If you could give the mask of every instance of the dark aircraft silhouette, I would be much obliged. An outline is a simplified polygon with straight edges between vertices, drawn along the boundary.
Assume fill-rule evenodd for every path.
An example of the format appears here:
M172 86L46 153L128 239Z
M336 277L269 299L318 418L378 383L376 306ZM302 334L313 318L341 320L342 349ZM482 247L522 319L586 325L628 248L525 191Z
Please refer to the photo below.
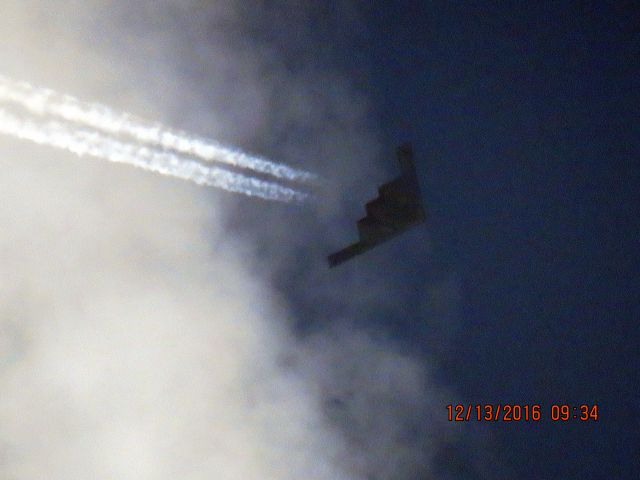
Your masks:
M421 196L414 164L411 145L405 144L397 148L397 156L402 172L400 176L378 188L379 194L377 198L367 203L366 208L367 215L357 222L359 241L329 256L328 260L330 267L334 267L400 234L411 227L425 221L426 215L421 200Z

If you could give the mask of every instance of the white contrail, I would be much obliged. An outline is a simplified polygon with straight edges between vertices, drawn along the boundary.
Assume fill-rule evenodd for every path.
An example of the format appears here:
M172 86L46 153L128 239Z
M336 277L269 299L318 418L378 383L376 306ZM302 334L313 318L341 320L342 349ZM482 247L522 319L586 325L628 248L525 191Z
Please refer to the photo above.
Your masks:
M104 135L98 132L80 129L72 125L56 121L36 121L32 119L20 117L0 108L0 133L65 150L81 156L86 155L105 159L113 162L124 163L150 171L190 181L197 184L220 188L228 191L266 199L287 202L302 202L307 198L306 194L293 189L212 166L202 164L169 152L159 151L148 146L126 143Z
M311 173L296 169L258 157L246 154L238 150L224 146L214 141L189 134L185 132L170 129L160 124L146 121L129 114L116 112L104 105L83 102L69 95L61 94L46 88L36 87L26 82L13 80L0 75L0 101L16 103L36 114L54 116L115 135L127 135L138 141L196 157L201 160L209 162L219 162L251 170L294 182L313 183L317 182L317 176Z

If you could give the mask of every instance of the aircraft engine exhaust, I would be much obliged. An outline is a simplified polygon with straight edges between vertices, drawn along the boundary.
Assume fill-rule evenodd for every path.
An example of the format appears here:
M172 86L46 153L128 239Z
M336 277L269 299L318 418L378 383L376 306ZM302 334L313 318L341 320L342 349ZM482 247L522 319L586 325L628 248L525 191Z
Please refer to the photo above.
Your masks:
M69 95L61 94L49 89L36 87L26 82L12 80L0 74L0 102L9 102L17 104L35 114L53 116L114 135L126 135L139 142L171 150L195 157L199 160L210 162L218 162L261 173L284 180L303 183L314 183L318 180L316 174L299 170L258 157L246 154L236 149L224 146L212 140L195 136L185 132L170 129L160 124L142 120L130 114L116 112L106 106L100 104L83 102Z
M158 151L147 146L122 142L94 131L72 128L66 124L54 121L43 121L39 122L26 118L21 118L0 107L0 133L39 144L59 148L81 156L86 155L120 163L125 163L149 171L189 181L199 185L215 187L232 192L265 199L286 202L302 202L307 198L306 194L281 185L249 177L212 166L206 166L199 163L168 152Z
M162 125L141 120L127 113L118 113L103 105L83 102L71 96L55 92L49 89L35 87L25 82L15 81L0 75L0 104L17 106L26 111L24 115L15 115L11 109L0 108L0 133L39 144L59 148L81 156L86 155L114 162L127 164L149 171L190 181L196 184L218 188L231 192L273 201L303 203L311 197L308 193L277 183L276 180L310 184L318 180L316 175L251 155L187 133L168 129ZM202 162L214 162L242 169L240 173ZM274 181L253 177L252 173L275 177Z

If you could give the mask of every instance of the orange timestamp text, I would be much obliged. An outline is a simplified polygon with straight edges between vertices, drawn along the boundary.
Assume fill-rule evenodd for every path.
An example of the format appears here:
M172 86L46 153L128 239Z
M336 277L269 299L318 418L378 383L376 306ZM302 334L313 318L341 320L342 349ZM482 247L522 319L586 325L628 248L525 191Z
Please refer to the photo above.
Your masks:
M446 406L448 421L456 422L465 421L509 422L528 421L536 422L547 419L556 422L585 421L598 421L598 404L555 404L545 407L539 404L450 404Z

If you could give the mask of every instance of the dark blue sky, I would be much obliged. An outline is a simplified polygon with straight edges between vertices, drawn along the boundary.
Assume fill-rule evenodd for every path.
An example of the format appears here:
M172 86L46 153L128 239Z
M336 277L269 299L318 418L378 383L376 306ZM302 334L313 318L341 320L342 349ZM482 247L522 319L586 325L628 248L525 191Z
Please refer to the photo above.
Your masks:
M640 288L638 265L639 144L640 7L631 2L380 2L369 13L369 34L365 42L372 73L369 93L375 99L389 145L412 139L421 162L418 166L431 216L428 226L435 258L422 260L454 273L460 280L460 329L452 345L453 352L443 364L444 376L466 402L600 404L600 418L596 424L497 424L490 428L497 438L498 457L520 478L638 478L640 450L639 307Z
M274 280L291 304L300 329L325 328L334 318L349 317L360 326L377 325L437 367L438 380L455 394L449 401L475 403L599 404L600 417L597 423L497 423L483 426L494 438L483 444L477 425L457 425L469 438L439 451L440 479L517 478L524 479L635 478L640 470L639 198L640 81L640 8L637 2L348 1L314 3L309 21L299 22L298 28L287 27L288 2L272 10L242 3L247 27L233 36L239 47L252 49L255 41L276 48L284 69L314 78L317 72L343 73L374 108L369 122L380 133L384 153L379 159L388 172L395 168L392 149L404 140L413 142L429 218L425 228L419 228L331 272L325 267L326 248L342 247L331 234L352 228L345 244L355 239L355 222L363 214L362 192L374 192L380 178L367 178L367 144L358 150L371 125L327 125L327 131L355 128L353 135L325 131L302 122L288 123L289 89L275 85L276 99L269 135L256 135L256 145L242 145L247 148L280 159L272 148L294 137L308 154L304 166L341 179L354 188L350 205L331 223L301 210L288 211L282 205L241 204L242 215L231 215L229 226L240 229L256 224L266 265L288 256L287 270ZM323 92L331 89L325 82L309 86L320 106L337 98L349 103L354 97ZM444 284L442 306L425 300L428 287ZM336 149L345 159L307 148L330 143L345 143ZM360 24L334 19L358 5ZM446 415L445 404L438 411L421 414L425 419ZM191 75L192 57L184 55L186 76ZM415 428L418 434L430 428L428 423ZM324 165L316 151L331 159Z

